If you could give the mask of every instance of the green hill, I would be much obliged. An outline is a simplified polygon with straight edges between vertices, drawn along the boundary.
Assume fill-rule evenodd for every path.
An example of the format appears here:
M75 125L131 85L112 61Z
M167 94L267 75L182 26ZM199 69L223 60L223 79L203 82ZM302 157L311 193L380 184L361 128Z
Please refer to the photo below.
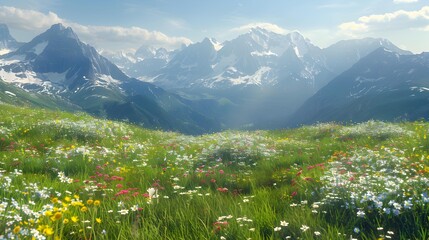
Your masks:
M429 235L429 195L429 144L427 137L429 124L425 122L400 123L368 122L356 125L343 126L332 123L315 125L289 130L242 132L223 132L209 135L193 136L144 129L123 123L96 119L82 113L75 114L0 104L0 212L0 239L227 239L427 239Z

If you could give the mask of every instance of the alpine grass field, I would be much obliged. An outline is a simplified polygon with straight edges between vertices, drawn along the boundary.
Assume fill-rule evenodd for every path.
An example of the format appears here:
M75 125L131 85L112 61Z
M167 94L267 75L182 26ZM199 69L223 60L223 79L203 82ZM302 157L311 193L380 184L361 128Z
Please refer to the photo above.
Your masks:
M0 234L0 239L309 239L429 239L429 142L427 138L429 126L427 122L399 123L388 123L373 121L355 125L343 126L332 123L309 126L288 130L243 132L230 131L200 136L187 136L175 133L147 130L123 123L95 119L85 114L76 114L15 107L1 104L0 109Z

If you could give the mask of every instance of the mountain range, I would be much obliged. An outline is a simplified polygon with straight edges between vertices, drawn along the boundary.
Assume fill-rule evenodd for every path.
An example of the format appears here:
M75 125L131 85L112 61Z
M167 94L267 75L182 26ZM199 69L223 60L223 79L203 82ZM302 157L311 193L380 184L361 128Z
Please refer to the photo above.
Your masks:
M308 124L319 122L337 121L346 122L355 121L359 122L374 119L390 121L395 120L417 120L429 117L429 52L416 55L402 55L384 48L379 48L362 59L352 67L338 76L305 102L289 121L289 125Z
M154 85L127 76L115 65L99 54L93 47L81 42L71 28L67 28L60 24L56 24L45 32L37 36L28 43L24 44L16 50L1 56L0 77L4 81L10 83L28 91L60 98L81 110L98 116L130 121L147 127L194 133L219 130L218 124L194 111L185 104L185 100Z
M97 116L128 121L148 127L197 134L231 128L276 128L323 121L361 121L373 118L386 120L427 118L426 113L429 68L426 54L415 55L397 47L388 40L372 38L344 40L322 49L296 31L285 35L276 33L260 28L256 28L229 41L220 43L211 38L171 51L161 48L142 47L134 53L114 53L104 50L99 51L81 41L71 28L57 24L27 43L18 43L9 33L6 25L0 25L0 83L0 101L11 103L19 97L21 103L73 111L85 111Z

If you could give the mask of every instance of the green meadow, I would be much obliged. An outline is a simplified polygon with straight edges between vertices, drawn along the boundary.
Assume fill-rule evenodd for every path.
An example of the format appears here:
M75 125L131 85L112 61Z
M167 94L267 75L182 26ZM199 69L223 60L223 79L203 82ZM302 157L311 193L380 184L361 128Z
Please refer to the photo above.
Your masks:
M0 105L0 239L256 239L429 239L429 143L428 138L429 124L425 122L390 123L375 121L346 125L331 123L306 126L296 129L268 131L228 131L198 136L188 136L177 133L149 130L124 123L97 119L82 113L77 114Z

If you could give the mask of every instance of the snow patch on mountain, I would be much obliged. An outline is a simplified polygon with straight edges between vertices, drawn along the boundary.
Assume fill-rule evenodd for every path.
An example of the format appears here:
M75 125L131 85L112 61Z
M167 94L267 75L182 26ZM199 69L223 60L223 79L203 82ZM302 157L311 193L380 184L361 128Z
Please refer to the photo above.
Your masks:
M0 56L3 55L7 54L11 52L11 49L10 49L2 48L4 49L0 49Z
M218 51L222 49L223 45L223 44L219 42L212 38L209 39L213 46L216 51Z
M251 55L254 56L262 57L267 56L278 56L277 54L271 51L264 51L262 52L258 51L255 51L251 52Z
M219 85L225 84L228 85L232 86L239 85L262 85L270 79L269 76L272 69L269 67L266 66L262 67L252 75L248 75L235 77L224 77L223 75L219 75L213 78L213 81L207 85L207 86L211 88L216 88L218 84ZM234 68L229 68L227 69L231 72L236 72L238 71Z
M103 86L118 85L122 82L121 81L116 79L112 78L112 76L103 74L96 74L96 78L95 85L99 86Z
M35 46L33 47L32 52L33 52L37 55L40 55L42 53L49 43L48 41L42 41L44 42L39 43Z
M13 93L9 91L4 91L5 93L6 94L10 96L16 97L16 94Z
M424 92L429 91L429 88L424 87L420 87L414 86L415 87L410 87L410 90L415 91L417 91L421 93Z
M39 78L35 72L31 71L27 71L15 73L11 71L5 71L4 69L0 69L0 78L4 81L10 83L30 84L33 84L42 85L43 81Z
M64 83L66 80L66 76L69 70L66 71L62 73L51 72L47 73L43 73L42 76L43 76L45 80L58 84L64 84Z

